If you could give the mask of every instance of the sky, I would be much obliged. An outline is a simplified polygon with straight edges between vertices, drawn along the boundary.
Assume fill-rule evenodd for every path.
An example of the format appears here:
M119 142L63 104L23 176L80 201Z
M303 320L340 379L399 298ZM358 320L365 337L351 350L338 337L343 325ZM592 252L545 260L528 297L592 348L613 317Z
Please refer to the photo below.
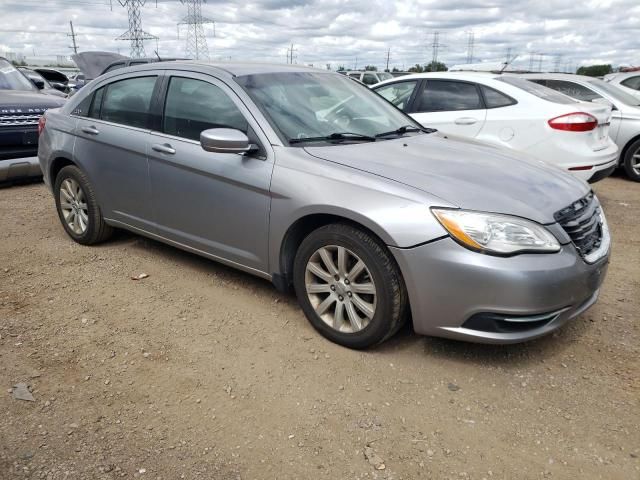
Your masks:
M406 69L417 63L425 64L433 60L434 33L438 34L438 60L450 65L467 63L469 35L474 32L473 62L503 62L510 53L514 66L538 68L541 60L543 70L574 71L577 66L604 63L619 65L640 65L640 0L585 1L567 0L522 1L514 0L410 0L388 1L366 0L251 0L240 2L209 0L203 3L202 14L216 23L204 26L211 60L286 62L288 50L293 43L295 63L325 67L354 69L372 65L383 70L389 52L389 68ZM70 55L69 21L73 20L79 51L106 50L129 55L130 44L114 38L128 29L127 11L115 0L0 0L0 54L8 51L30 55ZM147 0L141 11L143 29L160 39L145 42L146 56L153 56L156 47L162 57L185 57L187 28L182 26L178 35L177 23L186 16L187 7L179 1Z

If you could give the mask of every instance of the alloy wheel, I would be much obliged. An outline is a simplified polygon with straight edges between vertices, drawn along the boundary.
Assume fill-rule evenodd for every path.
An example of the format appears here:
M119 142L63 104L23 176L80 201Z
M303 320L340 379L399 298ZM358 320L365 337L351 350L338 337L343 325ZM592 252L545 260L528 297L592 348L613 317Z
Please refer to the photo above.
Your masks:
M353 252L345 247L334 245L329 245L320 248L313 253L307 263L305 273L305 286L309 300L317 315L329 326L335 330L345 333L355 333L365 328L375 315L377 294L372 275L364 261Z
M636 174L640 175L640 148L638 148L633 154L631 159L631 163L630 165Z
M87 229L89 220L88 215L88 208L84 192L77 181L72 178L66 178L60 186L59 194L60 206L65 222L71 231L77 235L83 235Z

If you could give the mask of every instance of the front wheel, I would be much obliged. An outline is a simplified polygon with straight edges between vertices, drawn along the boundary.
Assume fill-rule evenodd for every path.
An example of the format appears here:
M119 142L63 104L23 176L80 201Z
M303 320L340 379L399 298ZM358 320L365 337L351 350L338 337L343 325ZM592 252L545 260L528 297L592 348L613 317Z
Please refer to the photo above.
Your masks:
M58 173L54 185L54 193L57 211L61 222L66 232L72 239L81 244L90 245L105 241L112 233L112 228L105 223L90 183L85 174L77 166L66 166Z
M318 228L304 239L297 252L294 263L294 286L298 299L307 318L317 330L331 341L350 348L365 348L382 342L397 332L405 320L408 303L406 289L397 264L385 246L369 233L347 224L332 224Z
M629 178L635 181L640 182L640 139L637 140L627 149L624 160L624 167L625 171Z

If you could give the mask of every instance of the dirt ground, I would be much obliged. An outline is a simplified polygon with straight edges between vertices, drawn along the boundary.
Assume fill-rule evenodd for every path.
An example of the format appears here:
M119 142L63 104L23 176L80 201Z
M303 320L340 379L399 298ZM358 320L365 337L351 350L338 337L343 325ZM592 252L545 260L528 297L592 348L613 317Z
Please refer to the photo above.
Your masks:
M409 327L379 348L364 352L351 351L327 342L310 327L292 295L279 294L268 282L126 232L100 247L83 247L71 241L60 226L49 191L41 184L0 189L0 478L95 479L131 478L168 479L547 479L640 479L640 185L618 176L594 185L606 211L614 239L614 254L600 300L595 307L552 336L520 346L484 346L415 336ZM15 400L9 390L19 382L29 383L35 402ZM129 278L144 272L150 276L136 282Z

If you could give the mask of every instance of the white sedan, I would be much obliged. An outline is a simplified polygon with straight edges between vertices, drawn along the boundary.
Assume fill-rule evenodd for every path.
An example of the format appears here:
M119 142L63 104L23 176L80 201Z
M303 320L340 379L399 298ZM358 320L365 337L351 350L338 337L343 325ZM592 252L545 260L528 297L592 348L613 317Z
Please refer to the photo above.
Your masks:
M611 106L581 102L547 88L516 77L486 72L439 72L406 76L383 82L374 86L374 90L425 126L436 128L443 132L472 138L519 151L566 170L587 181L594 182L606 177L616 168L618 148L609 137L609 127L611 119Z

